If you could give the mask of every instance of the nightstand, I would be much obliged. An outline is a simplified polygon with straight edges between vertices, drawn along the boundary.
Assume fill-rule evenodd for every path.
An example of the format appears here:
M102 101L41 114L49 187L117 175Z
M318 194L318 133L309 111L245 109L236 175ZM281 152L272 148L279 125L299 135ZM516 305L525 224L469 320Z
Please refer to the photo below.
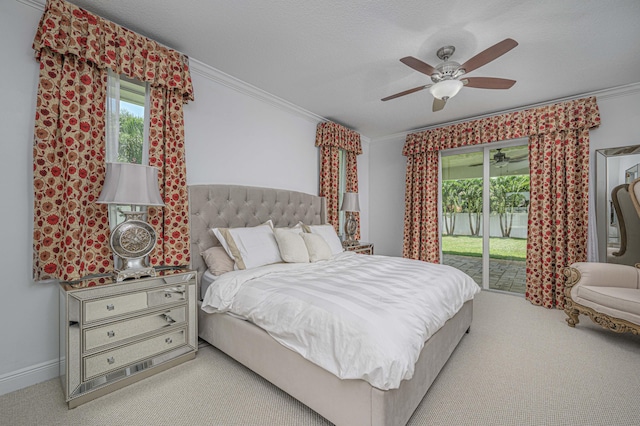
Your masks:
M68 406L72 408L115 390L186 361L194 358L197 350L197 326L196 271L167 270L156 272L158 276L118 282L110 278L102 278L81 282L82 288L76 288L67 284L60 284L60 364L63 389Z
M373 243L361 242L356 243L358 244L353 245L349 245L343 244L343 248L347 251L353 251L359 254L363 254L372 255L374 254L374 247Z

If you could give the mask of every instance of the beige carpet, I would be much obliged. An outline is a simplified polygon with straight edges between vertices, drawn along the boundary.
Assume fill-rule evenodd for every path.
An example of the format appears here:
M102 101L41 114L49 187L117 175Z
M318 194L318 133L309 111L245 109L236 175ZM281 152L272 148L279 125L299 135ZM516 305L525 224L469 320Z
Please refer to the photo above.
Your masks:
M410 421L413 425L640 425L640 336L620 335L601 329L584 316L574 330L566 325L563 312L532 306L521 297L483 291L476 299L472 332L465 336ZM71 410L66 410L58 378L0 397L0 425L328 425L322 417L211 347L204 347L194 360Z

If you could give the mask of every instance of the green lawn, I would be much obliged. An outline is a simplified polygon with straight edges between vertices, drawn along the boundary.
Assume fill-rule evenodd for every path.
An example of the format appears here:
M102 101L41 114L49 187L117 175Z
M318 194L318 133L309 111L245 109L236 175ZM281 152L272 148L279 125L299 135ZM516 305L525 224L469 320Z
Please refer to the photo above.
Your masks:
M526 260L526 239L514 238L506 238L490 237L490 258L512 260ZM482 237L462 236L442 236L442 252L447 254L482 257Z

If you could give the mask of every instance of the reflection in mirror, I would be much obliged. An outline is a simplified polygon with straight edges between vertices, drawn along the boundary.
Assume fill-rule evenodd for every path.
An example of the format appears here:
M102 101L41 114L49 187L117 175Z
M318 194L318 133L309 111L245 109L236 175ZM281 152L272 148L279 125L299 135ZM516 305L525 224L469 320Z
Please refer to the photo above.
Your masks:
M633 265L640 262L640 217L631 203L628 191L628 184L640 176L640 145L596 150L596 219L597 225L599 258L600 262L619 263Z

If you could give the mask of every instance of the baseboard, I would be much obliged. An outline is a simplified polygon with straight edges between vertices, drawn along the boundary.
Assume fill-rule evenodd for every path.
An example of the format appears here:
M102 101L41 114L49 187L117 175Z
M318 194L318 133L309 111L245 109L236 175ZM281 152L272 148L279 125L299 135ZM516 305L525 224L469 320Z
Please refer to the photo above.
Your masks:
M0 376L0 395L2 395L36 384L46 381L59 376L60 372L59 363L59 359L54 359L49 361L23 368Z

